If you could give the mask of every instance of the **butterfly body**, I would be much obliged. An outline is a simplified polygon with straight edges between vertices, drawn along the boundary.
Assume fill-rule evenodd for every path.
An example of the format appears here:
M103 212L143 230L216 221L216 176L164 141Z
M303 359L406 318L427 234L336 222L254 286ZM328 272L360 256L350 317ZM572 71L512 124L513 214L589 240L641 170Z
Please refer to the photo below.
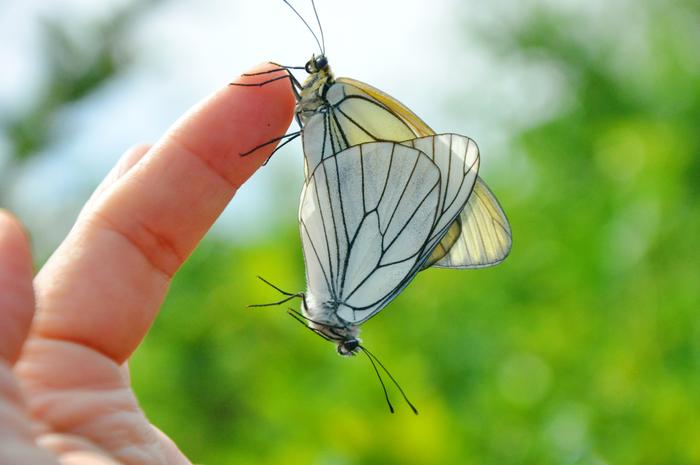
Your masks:
M334 82L334 78L325 55L314 56L305 64L305 69L309 75L300 88L296 108L296 113L299 124L303 127L313 115L323 111L329 105L326 99L326 94L328 89Z
M332 299L327 301L320 301L312 289L308 289L302 304L302 313L309 327L318 334L337 345L337 352L341 355L345 356L354 355L359 349L361 340L358 338L359 330L358 326L344 320L337 315L337 311L340 303Z

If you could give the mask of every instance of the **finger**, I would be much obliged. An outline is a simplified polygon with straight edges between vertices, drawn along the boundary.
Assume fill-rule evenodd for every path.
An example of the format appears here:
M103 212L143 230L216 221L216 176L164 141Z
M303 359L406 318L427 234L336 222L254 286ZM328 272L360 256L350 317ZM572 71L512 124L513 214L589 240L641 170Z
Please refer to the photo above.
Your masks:
M16 361L29 330L34 312L34 296L32 284L33 270L29 244L26 234L16 219L6 211L0 209L0 358L12 364Z
M98 198L114 184L119 179L131 169L137 162L141 160L151 147L151 144L138 144L128 149L121 157L117 163L110 171L93 193L83 208L81 212L89 211Z
M158 438L165 457L165 463L175 465L190 465L191 463L179 449L175 443L157 427L152 426L154 432Z
M67 238L36 278L38 304L41 311L35 326L37 336L68 340L94 348L120 363L130 355L147 331L162 301L171 277L219 215L240 185L267 159L275 146L269 145L244 158L238 155L264 142L285 133L293 115L294 99L288 80L282 80L260 87L227 87L217 92L189 112L171 128L165 136L149 150L142 160L101 195L81 217ZM241 77L238 82L258 82L260 77Z
M39 465L58 465L49 455L34 445L33 425L27 413L26 406L12 369L28 333L34 310L34 299L32 287L32 278L33 274L29 244L25 233L17 220L9 213L0 209L0 463L29 463Z

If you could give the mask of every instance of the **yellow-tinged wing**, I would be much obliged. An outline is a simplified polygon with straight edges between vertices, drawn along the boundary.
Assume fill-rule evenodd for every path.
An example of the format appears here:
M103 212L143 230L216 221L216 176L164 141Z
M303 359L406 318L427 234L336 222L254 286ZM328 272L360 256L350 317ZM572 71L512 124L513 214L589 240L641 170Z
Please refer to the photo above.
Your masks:
M436 135L429 127L400 103L389 104L393 99L380 91L358 81L340 77L330 87L324 96L330 105L327 111L318 111L306 121L302 135L307 177L322 160L350 147L364 143L379 141L401 142L419 137Z
M365 83L349 78L338 78L328 91L327 98L333 106L333 111L318 114L310 119L304 130L303 141L307 173L322 160L350 146L378 140L400 142L436 134L433 130L407 107L389 95ZM481 178L477 177L473 192L460 216L453 223L424 266L431 266L449 268L478 268L494 265L506 258L512 245L511 232L508 220L495 197Z
M350 86L355 87L386 107L398 118L402 120L413 132L416 137L422 137L436 134L433 130L413 112L400 102L382 91L360 81L349 78L338 78L336 82L344 83Z
M512 245L511 229L507 219L495 197L484 182L477 182L467 203L457 220L461 222L461 232L458 238L454 241L447 254L435 261L431 266L446 268L476 268L492 266L499 263L505 259L509 253ZM443 240L452 240L447 234Z
M434 249L429 257L423 265L422 270L434 266L439 261L445 257L455 244L460 237L462 230L461 219L461 213L450 226L446 234Z

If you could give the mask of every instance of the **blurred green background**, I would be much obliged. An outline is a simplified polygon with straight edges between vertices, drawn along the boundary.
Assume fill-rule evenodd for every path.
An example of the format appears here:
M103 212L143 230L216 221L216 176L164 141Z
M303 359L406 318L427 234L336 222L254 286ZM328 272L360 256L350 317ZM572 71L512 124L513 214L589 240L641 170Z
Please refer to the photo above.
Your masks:
M443 116L435 122L415 105L411 107L439 131L459 131L477 139L482 150L485 177L509 215L515 240L511 256L500 267L471 271L426 270L384 311L363 327L363 339L391 370L421 412L413 417L393 387L390 392L398 413L389 415L373 370L363 357L340 358L331 345L301 328L280 309L248 310L245 304L275 301L279 295L255 279L259 274L288 290L304 289L304 272L294 210L299 185L284 189L284 159L301 158L298 145L278 154L269 165L267 217L252 217L250 229L267 231L228 240L225 228L207 238L176 277L160 317L131 362L134 386L147 415L196 463L257 464L700 464L700 175L700 4L696 1L556 2L543 1L443 2L441 8L418 10L420 16L440 15L432 24L445 24L444 50L469 50L457 55L414 56L399 66L423 71L403 76L417 98L388 90L407 104L429 99ZM142 45L136 26L146 18L160 18L167 3L188 11L185 2L122 2L103 13L80 20L44 14L40 24L42 76L26 98L0 109L0 202L26 217L36 242L51 250L56 240L32 215L54 218L25 179L44 185L61 178L46 161L96 145L64 146L69 133L61 124L82 104L147 64L134 58ZM100 165L60 191L73 209L61 215L66 227L107 166ZM391 61L395 43L377 41L373 53L355 52L364 62ZM341 19L342 10L318 0L325 24ZM454 83L449 90L425 79L433 74ZM256 9L278 9L289 24L297 20L277 3ZM352 41L351 29L336 31L335 43ZM296 62L304 62L313 49L297 47ZM167 113L171 122L191 101ZM122 149L137 141L115 137ZM398 21L385 23L385 31L401 27ZM287 37L302 37L303 29L293 29ZM505 95L490 90L503 84ZM233 201L250 204L251 196Z

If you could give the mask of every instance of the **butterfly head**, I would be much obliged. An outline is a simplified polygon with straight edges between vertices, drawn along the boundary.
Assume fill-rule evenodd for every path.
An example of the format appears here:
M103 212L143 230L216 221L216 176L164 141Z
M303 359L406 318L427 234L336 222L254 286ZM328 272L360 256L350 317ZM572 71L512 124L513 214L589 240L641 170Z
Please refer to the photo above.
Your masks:
M309 321L309 327L320 336L336 344L336 349L339 355L344 356L350 356L354 355L361 350L361 339L357 337L359 331L357 326L341 326L328 324L324 324L314 321Z
M347 326L330 323L321 323L317 321L308 321L308 325L312 330L325 339L336 344L336 349L339 355L346 356L355 355L361 348L361 340L358 336L359 330L357 326L351 325Z
M313 55L311 59L305 64L305 69L309 74L313 74L321 72L327 72L329 69L328 61L324 54L318 55L320 56Z
M360 339L352 337L353 338L339 342L337 344L337 351L339 355L345 356L349 356L354 355L361 349L360 344Z

